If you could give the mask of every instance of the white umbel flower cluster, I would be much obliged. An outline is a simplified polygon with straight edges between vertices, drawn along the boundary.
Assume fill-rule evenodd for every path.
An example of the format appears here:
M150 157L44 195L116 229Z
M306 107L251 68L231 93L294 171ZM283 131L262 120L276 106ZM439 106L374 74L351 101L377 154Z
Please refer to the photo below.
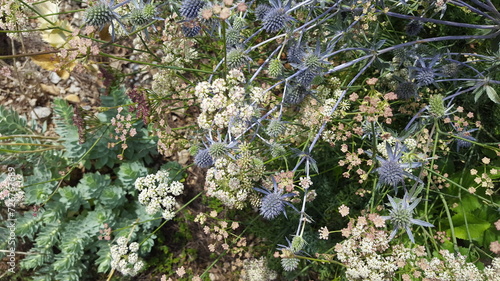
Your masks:
M269 269L267 266L267 261L265 257L262 257L259 259L254 258L244 261L243 268L244 270L242 274L241 278L246 281L269 281L277 279L277 273L273 270Z
M175 215L174 209L176 204L175 197L182 194L184 187L182 183L178 181L173 181L170 177L167 171L160 170L155 174L151 174L145 177L138 178L135 182L135 188L140 191L138 199L141 204L146 206L146 212L151 215L155 214L161 211L162 213L162 217L167 220L171 220Z
M141 270L145 263L138 257L139 244L137 242L133 242L128 245L128 239L124 237L119 237L116 242L116 244L111 247L111 255L112 259L111 263L111 267L125 275L135 276Z

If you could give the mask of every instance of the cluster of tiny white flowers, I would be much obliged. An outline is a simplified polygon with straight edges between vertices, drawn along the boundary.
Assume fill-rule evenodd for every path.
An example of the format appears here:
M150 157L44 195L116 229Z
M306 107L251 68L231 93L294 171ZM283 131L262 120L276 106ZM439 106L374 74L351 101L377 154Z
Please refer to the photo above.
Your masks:
M253 87L247 91L242 84L244 81L241 71L234 69L229 72L226 80L220 78L215 80L211 83L205 81L198 84L195 88L195 94L199 101L201 112L197 120L199 126L203 129L209 130L214 128L218 130L228 130L234 135L239 135L245 132L251 119L259 116L258 108L266 107L270 101L270 95L265 93L261 88Z
M377 220L369 215L368 220L364 217L359 217L357 221L351 220L347 228L343 229L341 234L348 238L336 245L335 249L338 258L346 267L346 275L349 280L390 280L397 279L396 274L403 274L403 281L413 277L411 280L433 280L440 281L463 280L500 280L500 258L493 259L492 264L481 270L474 264L466 261L466 257L459 254L453 254L446 250L441 250L438 257L429 258L424 246L414 244L411 248L399 244L389 247L388 233L371 226L370 219L377 226Z
M277 273L273 270L269 269L266 264L266 258L262 256L259 260L254 258L250 259L244 261L243 266L244 270L242 274L242 279L246 281L269 281L277 279Z
M135 276L141 270L145 263L138 257L139 244L137 242L133 242L128 245L128 239L124 237L119 237L116 242L116 244L112 246L110 250L112 259L111 263L111 267L125 275Z
M335 250L340 261L347 266L346 275L349 280L390 280L395 274L397 267L394 262L394 257L385 255L384 251L389 248L389 242L388 235L386 231L376 229L373 225L370 225L365 217L359 217L355 226L351 220L348 228L343 230L343 235L349 237L335 246Z
M25 192L21 188L23 185L23 179L21 175L16 174L14 175L9 175L4 181L0 182L0 200L4 200L5 206L10 207L14 207L18 205L23 203L25 198Z
M175 216L174 208L176 203L174 196L178 196L183 193L184 188L183 184L177 181L172 181L169 176L168 172L160 170L155 174L151 174L145 177L138 178L135 182L136 189L140 191L138 198L140 203L146 206L146 212L151 215L152 215L162 210L163 219L170 220Z

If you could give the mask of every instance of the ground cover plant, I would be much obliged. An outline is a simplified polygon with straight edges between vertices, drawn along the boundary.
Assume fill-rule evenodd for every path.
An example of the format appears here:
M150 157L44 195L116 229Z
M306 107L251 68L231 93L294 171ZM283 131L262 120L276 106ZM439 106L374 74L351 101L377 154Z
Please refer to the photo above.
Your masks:
M58 1L2 0L0 19L2 90L0 110L0 161L4 172L0 180L2 277L11 280L488 280L500 280L500 202L498 194L500 171L500 72L500 4L489 0L399 0L271 1L140 0Z

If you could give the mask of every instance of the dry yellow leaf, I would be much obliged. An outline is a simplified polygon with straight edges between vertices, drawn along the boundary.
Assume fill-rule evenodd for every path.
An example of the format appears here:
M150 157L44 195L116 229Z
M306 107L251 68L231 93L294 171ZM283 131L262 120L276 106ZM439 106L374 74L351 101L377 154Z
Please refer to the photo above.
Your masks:
M80 103L80 99L77 95L73 94L69 94L64 97L64 99L72 103L78 103L76 104Z
M41 90L46 93L57 96L60 94L61 89L58 87L54 85L52 85L40 84Z
M45 70L54 71L64 80L69 79L70 73L76 65L75 61L66 62L61 60L61 58L55 54L42 54L40 55L31 56L32 61Z

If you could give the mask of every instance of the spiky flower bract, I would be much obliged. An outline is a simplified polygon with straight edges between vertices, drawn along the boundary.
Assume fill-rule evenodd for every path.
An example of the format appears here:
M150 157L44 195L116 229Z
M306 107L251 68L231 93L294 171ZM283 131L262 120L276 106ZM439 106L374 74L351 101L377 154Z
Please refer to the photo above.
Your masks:
M421 163L417 162L404 163L400 163L403 152L399 143L396 144L393 150L391 146L387 141L386 144L386 148L388 157L385 159L377 155L376 158L380 163L380 167L375 170L379 175L379 185L386 185L393 186L396 192L397 191L397 187L400 183L404 184L404 178L407 177L414 179L415 181L422 182L419 178L404 170L408 168L413 168L421 166ZM366 151L368 155L371 155L371 152Z
M413 213L415 208L421 200L420 198L411 198L406 191L403 199L395 199L388 195L389 201L392 208L389 212L390 212L390 216L381 216L386 220L390 220L394 227L389 239L393 239L397 233L400 228L405 229L411 241L415 243L413 234L410 227L413 224L429 227L434 227L434 225L424 221L416 219L413 219Z
M412 82L403 82L398 85L398 86L395 91L396 96L397 94L398 99L409 99L413 97L417 98L418 96L418 91L417 93L418 88L416 84Z
M199 150L195 157L195 159L194 161L197 166L201 168L209 168L214 165L214 161L212 157L209 152L209 149L202 149L204 150Z
M182 3L180 10L180 14L187 19L193 19L197 17L198 17L200 10L205 6L206 2L202 0L184 0Z
M266 189L254 188L255 190L266 195L261 199L260 214L266 219L270 220L276 218L282 212L286 217L285 205L289 205L296 210L296 208L285 199L296 195L292 193L283 194L283 189L279 188L277 183L273 176L272 178L273 184L273 191L271 192Z

